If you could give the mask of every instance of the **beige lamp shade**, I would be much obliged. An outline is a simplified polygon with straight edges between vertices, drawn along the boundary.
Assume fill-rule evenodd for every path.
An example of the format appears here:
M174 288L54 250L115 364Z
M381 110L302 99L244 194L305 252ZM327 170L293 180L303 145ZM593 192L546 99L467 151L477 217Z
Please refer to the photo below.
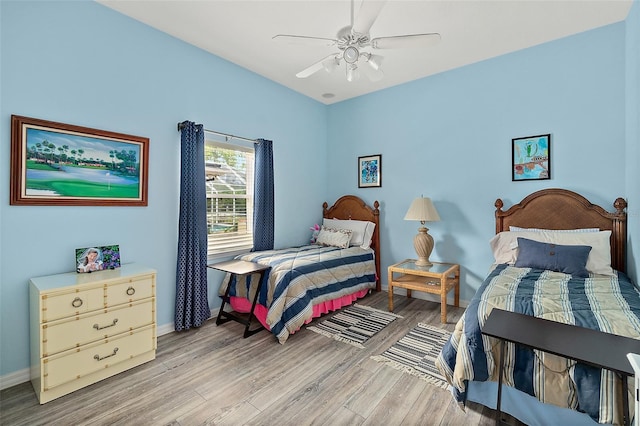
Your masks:
M425 197L421 197L415 199L412 203L404 218L406 220L412 220L419 221L423 225L419 228L418 233L414 238L414 247L418 256L416 263L417 266L430 266L433 264L428 260L434 246L434 241L431 235L428 234L428 228L424 227L425 222L432 221L439 221L440 217L430 198Z
M440 219L439 215L432 202L430 198L425 197L421 197L415 199L412 203L404 218L406 220L412 220L419 221L423 224L428 221L439 221Z

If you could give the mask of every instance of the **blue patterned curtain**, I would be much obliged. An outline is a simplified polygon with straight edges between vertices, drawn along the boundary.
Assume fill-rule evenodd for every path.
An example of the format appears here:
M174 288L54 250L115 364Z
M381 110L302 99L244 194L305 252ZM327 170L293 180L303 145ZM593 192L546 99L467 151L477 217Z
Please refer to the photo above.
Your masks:
M254 207L253 251L269 250L274 248L274 184L273 161L272 141L262 139L258 139L255 145Z
M204 126L186 121L181 124L181 183L176 288L175 311L175 330L179 331L202 325L212 315L208 304L207 281L207 238L205 169L204 158Z

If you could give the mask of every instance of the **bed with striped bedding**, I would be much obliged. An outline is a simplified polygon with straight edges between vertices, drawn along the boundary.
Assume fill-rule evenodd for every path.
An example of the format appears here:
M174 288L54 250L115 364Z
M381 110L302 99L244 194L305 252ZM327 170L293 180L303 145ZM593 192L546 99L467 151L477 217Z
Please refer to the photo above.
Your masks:
M467 381L497 381L499 354L498 340L481 334L481 329L493 307L634 338L640 338L640 295L625 273L617 272L612 276L592 275L588 278L575 278L568 274L528 268L519 268L502 264L495 266L472 299L465 313L456 326L451 338L442 350L436 362L438 368L452 386L454 397L461 403L465 402ZM598 423L620 423L621 400L618 396L621 392L620 382L612 372L581 364L568 359L507 343L505 355L505 383L546 403L584 412Z
M376 272L374 250L351 247L344 249L314 245L293 248L255 252L240 256L237 258L271 266L264 279L266 285L261 285L255 314L259 321L276 336L280 343L284 343L288 337L320 312L325 312L339 307L367 294L369 290L376 288ZM253 275L245 279L241 277L230 281L228 275L224 280L218 293L222 296L229 284L231 304L235 311L247 312L247 301L252 298L258 285L258 275Z

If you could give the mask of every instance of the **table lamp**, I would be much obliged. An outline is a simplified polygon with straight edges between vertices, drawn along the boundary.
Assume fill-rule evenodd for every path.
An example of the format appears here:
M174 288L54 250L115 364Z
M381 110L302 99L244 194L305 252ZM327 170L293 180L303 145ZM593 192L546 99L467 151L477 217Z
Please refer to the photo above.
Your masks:
M418 233L414 238L414 247L419 259L415 262L416 266L430 266L433 264L428 260L434 246L434 241L431 235L428 234L428 228L424 227L425 222L432 221L439 221L440 218L430 198L425 197L421 197L415 199L412 203L404 218L406 220L413 220L420 221L421 225Z

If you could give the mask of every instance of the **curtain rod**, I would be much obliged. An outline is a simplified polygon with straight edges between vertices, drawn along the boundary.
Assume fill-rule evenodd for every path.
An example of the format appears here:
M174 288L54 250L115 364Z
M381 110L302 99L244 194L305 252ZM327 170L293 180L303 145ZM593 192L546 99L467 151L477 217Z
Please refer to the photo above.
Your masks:
M259 140L246 138L225 133L206 129L204 129L205 132L214 134L222 136L224 136L227 142L233 139L243 140L244 141L254 143L258 143L258 141ZM183 126L183 123L178 123L177 126L178 131L182 131L181 130Z

